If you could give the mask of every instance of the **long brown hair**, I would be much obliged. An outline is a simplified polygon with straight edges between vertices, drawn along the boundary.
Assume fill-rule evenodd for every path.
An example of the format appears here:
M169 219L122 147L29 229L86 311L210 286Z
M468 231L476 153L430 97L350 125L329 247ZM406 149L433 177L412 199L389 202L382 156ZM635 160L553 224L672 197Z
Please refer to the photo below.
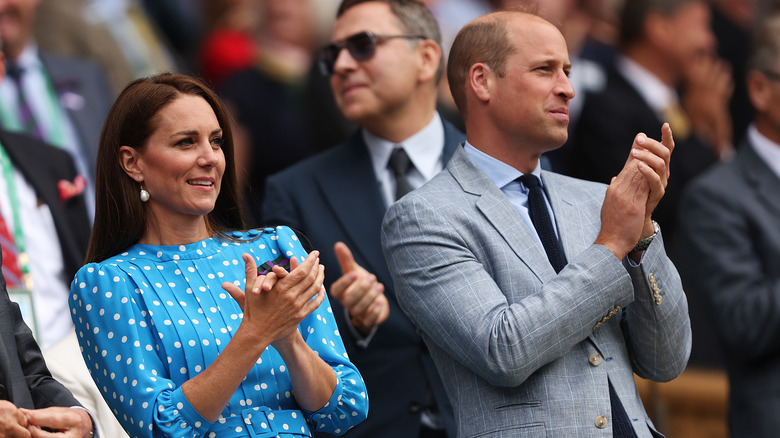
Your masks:
M95 220L87 251L86 262L98 262L123 251L138 241L144 232L147 220L147 210L140 200L138 183L128 176L121 166L119 150L124 145L143 150L157 127L158 120L157 115L161 109L182 94L199 96L206 100L213 110L221 128L223 141L222 148L226 162L220 193L213 209L206 217L206 224L210 231L223 236L226 231L245 228L241 196L237 186L234 161L234 148L228 113L215 93L199 80L185 75L165 73L133 81L122 91L109 112L101 134L97 163L95 188L96 192Z

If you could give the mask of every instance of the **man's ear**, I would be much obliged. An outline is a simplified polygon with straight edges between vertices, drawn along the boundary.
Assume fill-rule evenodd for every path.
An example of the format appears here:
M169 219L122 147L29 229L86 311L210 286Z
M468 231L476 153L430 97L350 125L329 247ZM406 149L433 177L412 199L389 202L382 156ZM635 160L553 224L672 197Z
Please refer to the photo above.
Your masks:
M139 183L144 180L143 173L139 161L139 155L137 149L124 145L120 147L119 154L120 165L121 165L126 174Z
M468 86L477 98L479 100L483 102L488 102L491 96L491 92L495 81L495 76L491 69L484 63L474 63L469 70L468 79Z
M431 40L423 40L420 44L419 50L420 52L420 74L419 79L421 82L425 82L435 77L440 65L442 57L442 50L438 44Z
M772 83L764 74L754 70L748 71L747 86L748 96L753 106L757 112L765 112L770 105L775 105L776 103L773 98L771 90L772 88Z

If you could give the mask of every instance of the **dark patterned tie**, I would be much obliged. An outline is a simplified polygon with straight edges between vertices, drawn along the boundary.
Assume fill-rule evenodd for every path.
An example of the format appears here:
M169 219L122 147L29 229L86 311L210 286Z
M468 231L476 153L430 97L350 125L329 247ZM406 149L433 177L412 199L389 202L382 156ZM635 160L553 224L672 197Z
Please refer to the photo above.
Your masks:
M624 408L613 387L611 382L608 382L611 408L612 414L612 424L613 438L636 438L636 434Z
M7 62L7 76L12 79L17 90L18 102L18 117L20 126L24 133L31 135L39 139L43 137L39 126L36 122L35 117L30 106L23 87L23 80L24 70L13 63Z
M535 175L531 174L521 175L517 180L527 187L529 191L528 196L528 208L530 218L547 254L548 259L556 272L560 272L567 263L566 259L562 246L555 233L545 200L545 196L539 180Z
M407 173L411 170L413 166L407 154L402 147L395 147L391 154L388 164L388 168L393 172L396 182L396 188L395 201L414 189L408 181Z

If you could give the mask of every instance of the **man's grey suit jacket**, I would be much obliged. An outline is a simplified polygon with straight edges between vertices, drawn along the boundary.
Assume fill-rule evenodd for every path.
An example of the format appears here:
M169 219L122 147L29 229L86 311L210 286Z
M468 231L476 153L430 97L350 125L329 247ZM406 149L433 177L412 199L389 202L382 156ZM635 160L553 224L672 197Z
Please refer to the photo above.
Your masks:
M600 213L606 186L543 171L541 177L547 189L569 264L557 275L533 235L502 191L458 148L446 169L418 190L401 199L388 210L383 223L382 244L401 307L419 328L430 350L455 410L459 437L586 437L609 436L612 422L608 386L611 381L639 437L659 436L644 409L635 386L633 372L646 379L668 382L684 370L692 343L686 300L677 271L664 252L662 237L658 236L644 254L641 265L633 267L618 260L606 247L593 244L600 230ZM603 429L596 426L600 416L608 421ZM660 292L660 299L655 299L651 281Z
M780 300L780 179L754 150L750 143L744 142L732 162L717 165L692 182L682 198L680 222L681 271L692 299L700 300L721 343L730 380L729 421L732 438L749 437L753 438L776 437L780 428Z

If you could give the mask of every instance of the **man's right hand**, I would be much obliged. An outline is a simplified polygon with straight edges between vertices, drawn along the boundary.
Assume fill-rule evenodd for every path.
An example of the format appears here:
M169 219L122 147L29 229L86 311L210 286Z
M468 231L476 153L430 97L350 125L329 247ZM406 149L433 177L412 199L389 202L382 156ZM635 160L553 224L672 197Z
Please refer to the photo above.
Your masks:
M348 311L353 325L358 329L364 331L369 331L375 326L385 322L389 316L389 304L384 292L384 285L377 281L376 276L357 264L349 248L342 242L335 242L334 249L343 275L331 285L330 292L331 296L335 297Z
M0 437L5 438L28 438L32 436L28 428L28 422L24 412L19 409L12 403L6 400L0 400Z

